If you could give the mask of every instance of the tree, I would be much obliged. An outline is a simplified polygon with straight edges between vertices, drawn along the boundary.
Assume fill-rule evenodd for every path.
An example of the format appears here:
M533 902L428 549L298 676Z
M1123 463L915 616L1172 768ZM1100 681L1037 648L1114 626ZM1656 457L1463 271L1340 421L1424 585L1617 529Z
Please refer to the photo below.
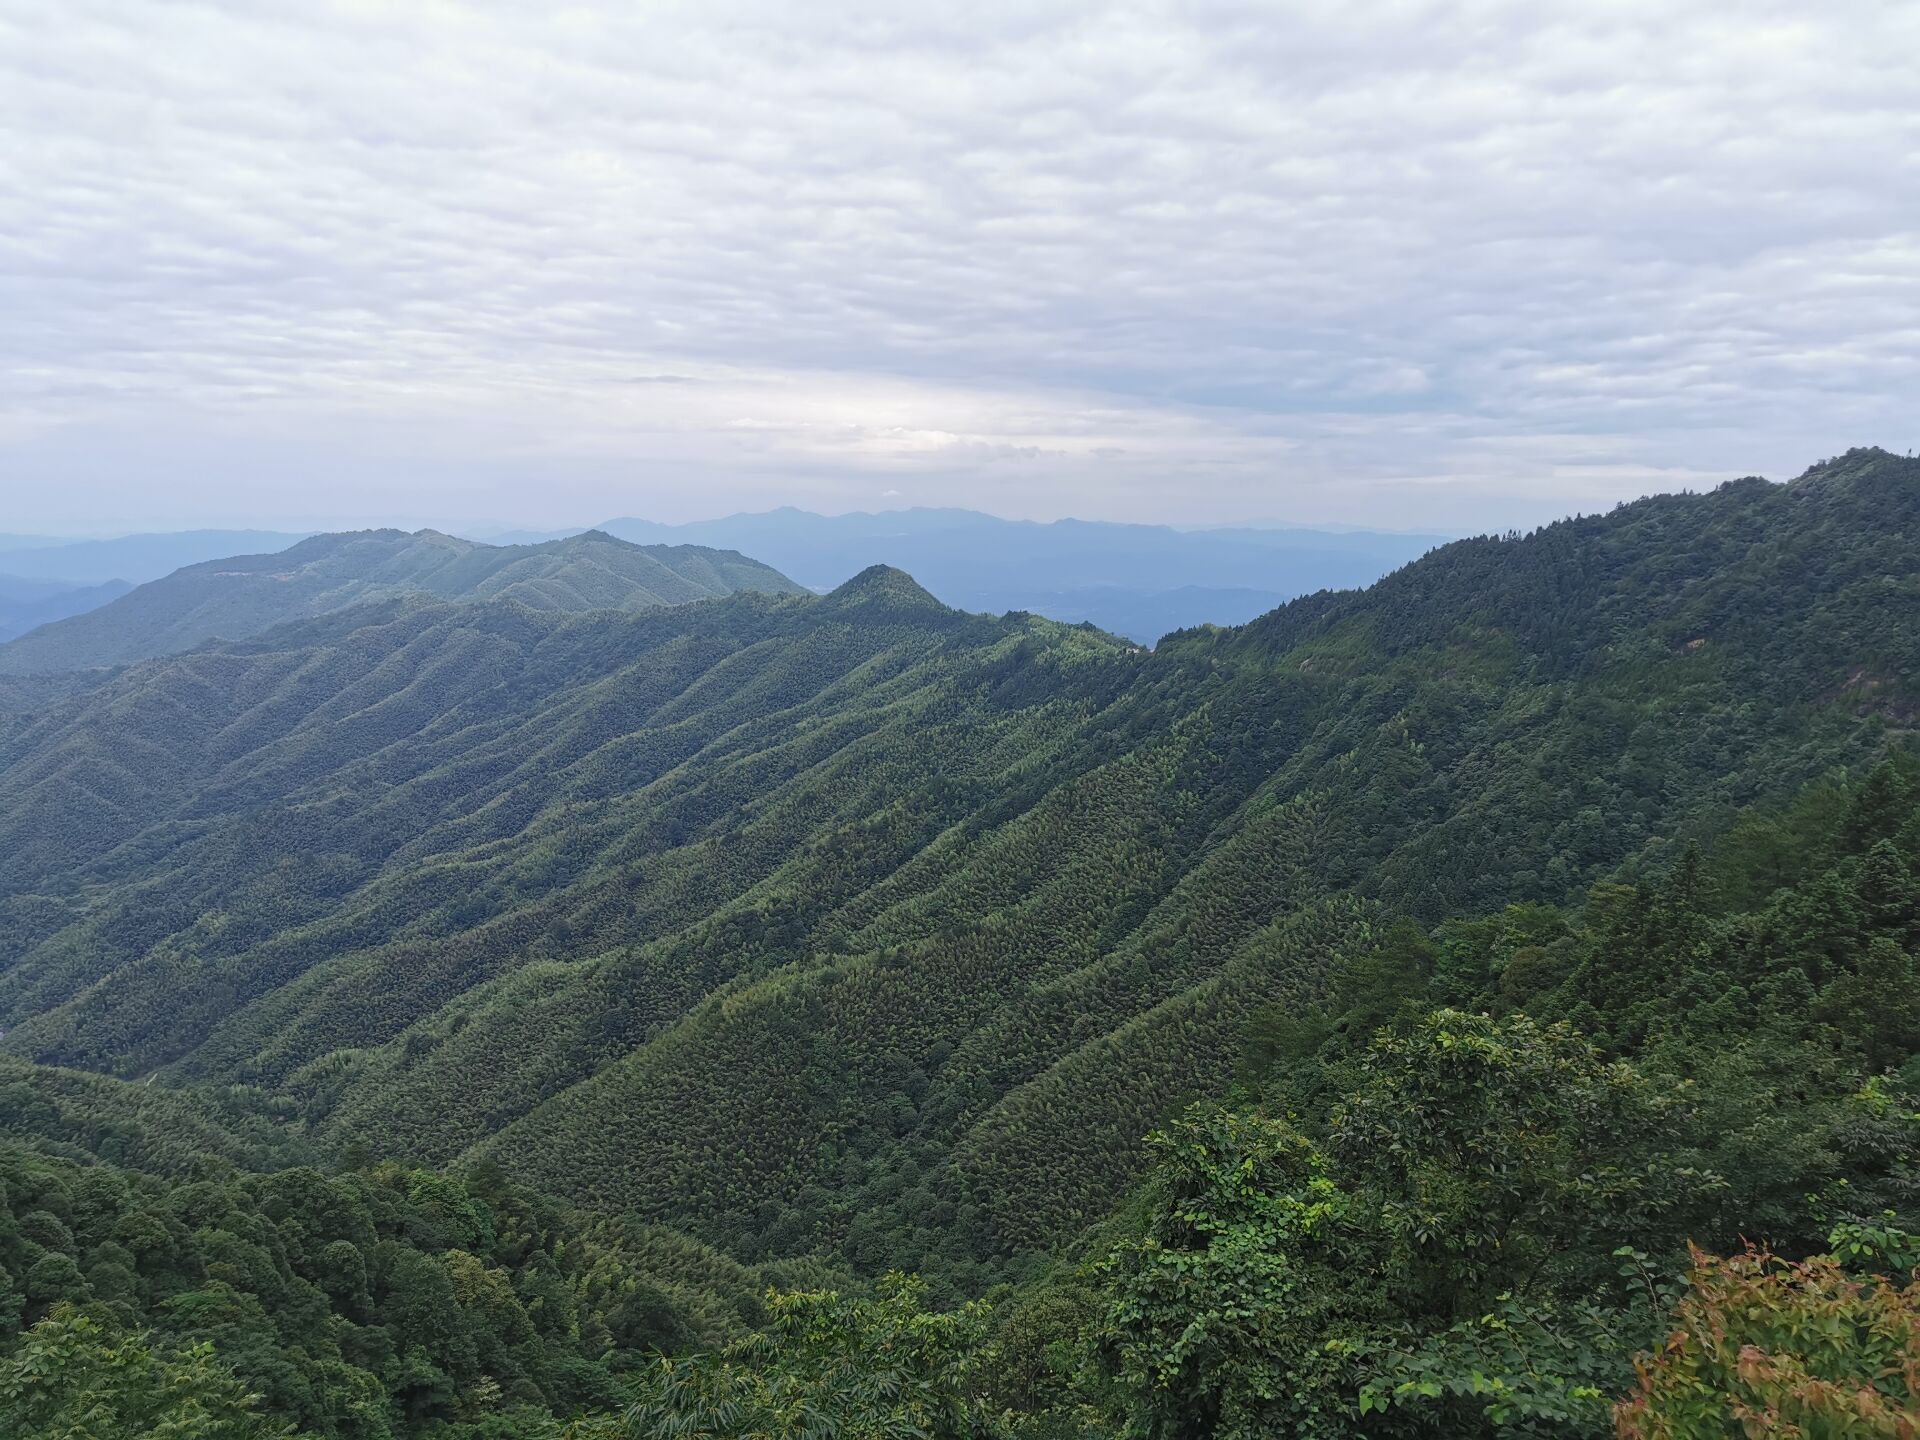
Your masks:
M1859 1047L1869 1068L1877 1070L1897 1064L1920 1048L1920 982L1916 981L1914 960L1892 939L1880 935L1870 941L1855 970L1838 975L1822 991L1815 1013Z
M1578 1433L1603 1417L1605 1388L1626 1381L1629 1358L1652 1324L1659 1265L1640 1256L1622 1271L1621 1248L1650 1234L1678 1247L1676 1217L1719 1188L1715 1178L1678 1165L1661 1147L1672 1135L1670 1097L1626 1064L1605 1062L1568 1027L1442 1011L1377 1034L1356 1085L1334 1111L1322 1146L1279 1117L1198 1106L1151 1141L1159 1153L1142 1234L1115 1249L1103 1351L1109 1371L1132 1402L1131 1434L1150 1440L1268 1436L1343 1437L1379 1431L1435 1436Z
M1739 1435L1802 1436L1809 1440L1911 1440L1920 1433L1920 1281L1900 1288L1882 1276L1853 1278L1828 1255L1792 1263L1753 1247L1725 1259L1694 1251L1689 1294L1679 1303L1667 1342L1635 1363L1640 1383L1614 1410L1620 1440L1718 1440Z
M1364 1080L1332 1116L1329 1146L1349 1184L1366 1193L1395 1250L1389 1281L1407 1312L1448 1321L1480 1310L1500 1290L1543 1288L1582 1262L1610 1274L1615 1244L1680 1245L1676 1217L1722 1186L1717 1178L1675 1164L1666 1153L1676 1131L1676 1092L1662 1089L1625 1063L1607 1063L1564 1023L1542 1027L1522 1013L1500 1020L1440 1009L1404 1031L1382 1034L1367 1057Z
M212 1345L203 1344L172 1355L153 1349L145 1335L120 1333L75 1308L63 1305L29 1332L17 1351L0 1363L0 1432L14 1440L264 1440L293 1434L290 1429L262 1418L254 1409L256 1401L213 1356Z
M872 1301L830 1291L771 1293L768 1298L768 1330L715 1355L661 1360L642 1378L640 1399L618 1421L575 1428L579 1437L710 1437L714 1440L972 1440L990 1433L989 1420L974 1393L973 1373L988 1313L979 1303L941 1314L923 1310L921 1282L895 1273L882 1280Z
M1373 1239L1354 1214L1353 1199L1330 1179L1324 1154L1284 1119L1196 1106L1174 1125L1148 1139L1160 1159L1148 1192L1152 1208L1144 1235L1119 1247L1109 1262L1113 1299L1104 1329L1106 1361L1133 1406L1128 1433L1153 1440L1187 1437L1326 1436L1348 1434L1346 1396L1357 1387L1350 1350L1374 1317L1363 1290L1375 1263Z

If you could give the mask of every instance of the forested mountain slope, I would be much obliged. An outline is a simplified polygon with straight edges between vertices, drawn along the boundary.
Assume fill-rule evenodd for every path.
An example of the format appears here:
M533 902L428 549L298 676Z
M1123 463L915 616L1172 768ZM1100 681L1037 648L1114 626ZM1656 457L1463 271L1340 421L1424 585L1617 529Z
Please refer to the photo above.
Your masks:
M1784 487L1744 481L1706 495L1661 497L1526 536L1455 543L1360 593L1308 597L1238 630L1185 632L1149 656L1053 622L952 613L896 571L874 570L821 599L744 595L680 609L574 616L515 605L384 601L134 668L0 730L0 1044L18 1056L174 1083L245 1084L324 1147L352 1142L428 1164L483 1157L546 1191L684 1225L746 1258L833 1249L861 1268L931 1267L970 1287L1104 1214L1140 1166L1139 1136L1187 1097L1228 1083L1247 1019L1269 1006L1310 1008L1398 914L1429 922L1521 901L1565 902L1622 866L1659 865L1750 803L1879 755L1910 726L1920 665L1920 465L1856 451Z
M1246 1029L1233 1091L1192 1106L1147 1140L1157 1160L1147 1184L1002 1311L998 1354L1046 1357L955 1388L1012 1402L1002 1436L1294 1436L1350 1440L1580 1440L1783 1433L1904 1437L1920 1411L1920 980L1920 763L1910 751L1750 810L1706 849L1690 846L1659 874L1596 883L1573 910L1528 903L1424 927L1401 921L1337 968L1322 1004L1265 1006Z
M245 1090L179 1090L0 1058L0 1433L41 1436L42 1428L13 1429L23 1368L31 1391L64 1396L85 1419L66 1435L177 1433L168 1427L102 1429L127 1398L86 1415L93 1346L112 1346L124 1390L133 1390L129 1344L142 1331L156 1356L177 1365L187 1346L214 1345L213 1374L233 1373L259 1409L311 1436L387 1440L399 1435L556 1436L556 1417L618 1409L631 1382L662 1351L700 1350L743 1337L764 1321L767 1289L848 1279L817 1259L760 1268L743 1265L668 1228L582 1212L511 1184L493 1167L453 1174L320 1152ZM64 1337L30 1364L9 1356L25 1327ZM228 1437L183 1390L179 1433ZM279 1435L270 1425L238 1434Z
M0 1364L25 1324L64 1335L66 1344L0 1383L0 1427L10 1436L129 1434L280 1435L291 1422L302 1436L389 1440L398 1435L555 1436L555 1418L621 1406L624 1385L659 1352L706 1348L741 1336L764 1321L766 1288L832 1278L817 1264L756 1271L663 1228L582 1214L510 1184L494 1170L459 1177L393 1165L250 1171L208 1150L187 1174L56 1153L12 1139L16 1116L0 1116ZM212 1343L219 1375L231 1370L280 1428L226 1429L209 1424L205 1406L183 1405L179 1427L112 1428L113 1404L69 1427L11 1426L21 1388L77 1399L102 1380L86 1363L93 1345L118 1350L108 1374L132 1369L128 1339L143 1332L159 1355ZM208 1142L205 1129L172 1132L181 1146ZM38 1087L61 1083L40 1072Z
M275 553L234 556L187 566L87 613L44 626L0 648L0 674L22 674L115 665L189 649L212 638L241 639L290 620L314 617L382 597L415 593L439 599L511 599L541 610L637 609L719 596L745 589L777 594L802 593L802 588L770 568L733 552L693 546L637 546L595 531L539 545L490 547L432 531L381 530L318 535Z

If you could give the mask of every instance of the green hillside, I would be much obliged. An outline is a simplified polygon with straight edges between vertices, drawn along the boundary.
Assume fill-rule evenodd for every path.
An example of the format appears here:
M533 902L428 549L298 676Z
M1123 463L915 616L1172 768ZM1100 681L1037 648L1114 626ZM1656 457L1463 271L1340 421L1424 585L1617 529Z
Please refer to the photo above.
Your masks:
M1145 1164L1138 1137L1188 1098L1230 1084L1247 1019L1270 1006L1305 1006L1398 915L1427 924L1516 902L1566 903L1609 874L1659 868L1749 805L1884 753L1915 713L1920 466L1856 451L1784 487L1752 481L1440 550L1364 592L1307 597L1239 630L1188 632L1143 655L1084 629L946 611L898 571L871 571L824 598L740 595L690 609L574 615L517 604L384 601L128 670L94 691L15 719L0 745L0 1043L16 1056L171 1084L247 1085L316 1141L440 1165L485 1157L540 1190L684 1227L746 1259L829 1250L865 1270L923 1267L973 1289L1103 1216Z
M1909 753L1749 812L1705 851L1690 847L1661 874L1594 885L1573 909L1526 903L1425 928L1401 922L1336 967L1320 1004L1263 1006L1241 1034L1233 1090L1171 1118L1149 1141L1153 1172L1123 1210L1033 1284L1002 1300L995 1328L965 1352L988 1373L950 1386L1009 1406L1000 1435L1323 1436L1344 1440L1749 1435L1779 1418L1800 1434L1902 1436L1920 1407L1920 982L1920 766ZM683 1416L687 1397L669 1389L662 1401Z
M785 1434L799 1412L836 1432L982 1436L1598 1436L1641 1348L1685 1319L1682 1241L1735 1250L1745 1237L1903 1274L1919 1256L1916 776L1909 735L1920 706L1920 463L1857 450L1785 486L1748 481L1440 550L1365 591L1310 596L1239 629L1182 632L1148 655L1089 628L949 611L901 572L876 566L827 596L752 593L650 610L414 588L111 672L10 678L0 724L0 1409L136 1374L229 1411L252 1389L273 1416L327 1437L548 1435L583 1411L576 1437ZM924 1311L990 1291L995 1310ZM932 1288L860 1280L919 1270Z
M261 1409L307 1434L377 1440L402 1434L550 1435L552 1416L617 1408L626 1382L657 1350L709 1346L739 1338L763 1320L767 1285L824 1278L817 1270L755 1271L661 1228L584 1216L481 1171L462 1177L396 1166L212 1173L189 1182L36 1152L0 1136L0 1342L24 1325L66 1334L67 1346L40 1360L49 1370L64 1361L76 1374L26 1372L30 1388L80 1388L88 1330L123 1348L128 1335L146 1333L163 1354L211 1343L220 1375L230 1371ZM0 1378L0 1424L13 1415L19 1377ZM181 1419L207 1423L195 1405ZM186 1428L153 1433L230 1434Z
M292 620L315 617L378 598L414 594L445 600L510 599L537 610L640 609L726 595L742 589L778 594L804 593L782 574L733 552L693 546L637 546L596 531L538 545L489 546L430 531L379 530L315 536L276 553L235 556L186 566L86 613L43 626L0 648L0 674L15 675L119 665L190 649L214 638L241 639Z
M121 1376L115 1409L125 1406L130 1354L142 1334L179 1407L177 1434L224 1436L206 1412L267 1413L309 1435L371 1440L414 1434L553 1435L553 1417L614 1408L655 1351L703 1348L738 1340L764 1321L767 1288L845 1279L820 1263L750 1268L665 1227L584 1213L512 1184L491 1167L450 1173L320 1154L243 1089L184 1091L0 1058L0 1433L40 1436L40 1428L10 1429L22 1389L80 1407L105 1372ZM182 1360L198 1345L214 1347L197 1384L185 1383ZM13 1374L6 1354L21 1330L38 1325ZM93 1436L99 1416L85 1415L72 1433Z
M1233 1103L1193 1106L1149 1142L1156 1168L1130 1203L1033 1282L943 1315L926 1313L912 1284L889 1278L870 1300L816 1265L749 1268L656 1225L598 1220L513 1185L485 1162L454 1174L387 1165L297 1166L222 1129L245 1105L0 1060L0 1421L131 1389L133 1357L176 1397L183 1434L264 1434L239 1395L312 1435L350 1437L765 1435L914 1432L974 1440L1097 1435L1601 1436L1634 1383L1633 1355L1697 1322L1791 1343L1800 1322L1823 1366L1856 1377L1857 1352L1896 1360L1870 1384L1818 1391L1891 1422L1914 1400L1897 1292L1870 1272L1912 1268L1920 1211L1920 1000L1911 948L1920 927L1920 766L1909 759L1748 812L1710 849L1641 884L1597 884L1580 912L1525 904L1423 930L1402 921L1336 965L1317 1002L1264 1005L1243 1029ZM1793 1255L1832 1246L1849 1258L1772 1266L1769 1306L1818 1281L1803 1321L1765 1311L1690 1317L1715 1272L1697 1267L1688 1302L1672 1270L1682 1242L1736 1250L1746 1236ZM1713 1390L1681 1372L1682 1404L1712 1414ZM5 1341L19 1324L36 1326L11 1359Z

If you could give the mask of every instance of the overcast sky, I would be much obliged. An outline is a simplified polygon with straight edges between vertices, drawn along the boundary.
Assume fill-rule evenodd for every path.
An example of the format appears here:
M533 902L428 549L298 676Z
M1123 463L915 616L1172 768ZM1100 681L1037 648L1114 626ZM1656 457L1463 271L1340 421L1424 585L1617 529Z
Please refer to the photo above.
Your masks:
M1866 0L1428 4L955 5L531 3L0 0L0 530L91 532L198 524L581 523L625 513L672 520L785 503L825 510L956 503L1008 514L1209 522L1253 519L1459 529L1518 523L1756 471L1782 478L1852 444L1920 444L1920 4Z

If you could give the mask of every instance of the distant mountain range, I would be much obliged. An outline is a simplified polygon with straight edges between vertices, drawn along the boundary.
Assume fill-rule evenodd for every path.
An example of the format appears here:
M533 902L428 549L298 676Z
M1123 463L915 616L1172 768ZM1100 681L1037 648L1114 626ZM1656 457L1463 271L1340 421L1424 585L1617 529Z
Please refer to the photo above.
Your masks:
M116 580L135 585L165 576L183 567L218 558L283 550L314 533L248 530L195 530L167 533L135 534L109 539L82 540L0 534L0 575L25 579L54 580L79 585L94 585Z
M818 591L829 590L872 564L888 564L907 571L944 603L963 610L990 613L1024 610L1071 623L1085 622L1144 643L1193 624L1239 624L1305 593L1363 587L1451 538L1435 534L1240 528L1184 531L1165 526L1067 520L1045 523L1010 520L967 510L926 508L829 516L785 508L674 525L627 517L605 521L598 529L637 543L691 543L739 549ZM548 538L516 533L499 539Z
M1164 526L1065 520L1048 523L1009 520L968 510L927 508L830 516L786 508L675 525L624 517L597 526L599 533L640 545L694 545L741 552L822 594L873 564L889 564L910 572L946 605L977 613L1027 611L1071 623L1087 622L1142 643L1200 624L1236 625L1314 590L1361 588L1445 541L1440 535L1245 528L1183 531ZM310 537L290 532L206 530L86 541L0 534L0 576L86 588L114 580L139 585L218 558L277 553ZM547 543L583 531L518 532L480 536L497 546ZM58 616L50 613L7 631L0 597L0 640ZM88 608L77 595L64 615ZM92 598L95 606L113 597L109 591Z
M744 588L775 594L804 594L803 588L771 568L732 552L695 546L639 546L596 531L535 545L491 546L431 531L378 530L316 536L274 553L232 556L187 566L87 612L43 626L0 648L0 675L25 675L111 666L190 649L210 639L242 639L287 621L324 615L368 600L411 595L438 600L511 599L542 611L635 610L722 596Z
M0 574L0 643L9 640L47 623L94 609L118 597L132 588L127 582L116 580L100 584L80 584L54 580L32 579Z

